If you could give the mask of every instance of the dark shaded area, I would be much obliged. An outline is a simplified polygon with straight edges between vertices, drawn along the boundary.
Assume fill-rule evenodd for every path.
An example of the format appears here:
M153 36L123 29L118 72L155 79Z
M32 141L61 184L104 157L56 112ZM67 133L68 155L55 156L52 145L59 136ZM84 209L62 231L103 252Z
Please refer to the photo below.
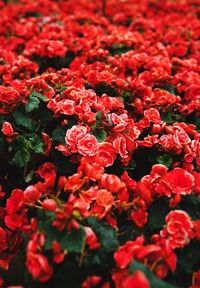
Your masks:
M56 57L50 58L46 56L44 57L39 57L38 55L34 55L32 58L32 60L36 62L39 66L39 74L41 74L46 71L49 67L59 70L63 68L68 68L70 64L74 59L76 56L76 54L74 52L70 51L68 51L65 56L66 57Z

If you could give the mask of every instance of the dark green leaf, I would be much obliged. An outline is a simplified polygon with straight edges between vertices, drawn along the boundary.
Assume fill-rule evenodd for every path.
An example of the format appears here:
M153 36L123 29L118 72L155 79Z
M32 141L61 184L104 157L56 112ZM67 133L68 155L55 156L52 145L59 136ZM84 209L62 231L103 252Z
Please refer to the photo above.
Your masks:
M196 116L195 126L196 125L198 131L200 131L200 116L198 113Z
M159 155L161 156L157 157L157 162L160 164L162 164L165 165L168 169L173 161L172 157L168 154L162 154L164 155Z
M172 94L177 95L177 93L176 86L172 85L166 85L168 86L164 86L162 89L167 91Z
M40 93L39 93L35 91L33 91L30 96L32 96L41 100L45 102L48 101L48 98Z
M61 86L59 89L61 93L67 89L67 87L65 86Z
M28 114L26 114L22 107L20 107L14 110L16 111L13 112L13 116L16 124L26 128L31 131L37 132L39 128L39 123L38 123L29 117Z
M34 170L31 170L29 173L24 176L24 179L26 183L27 183L31 181L35 172Z
M148 212L149 212L148 221L148 228L150 231L154 230L161 229L165 223L165 218L167 214L168 214L170 210L169 205L169 199L163 197L156 200L150 205Z
M92 133L97 139L97 140L99 143L104 142L107 136L107 133L103 130L95 129Z
M126 90L123 90L120 96L124 99L125 98L127 98L132 97L131 92Z
M195 195L191 194L192 195L187 195L183 196L181 201L179 205L180 208L179 209L183 210L188 213L193 220L197 220L200 219L200 198Z
M2 150L3 152L6 146L6 144L3 137L0 137L0 153Z
M28 142L25 137L24 137L21 135L20 135L16 137L13 143L13 145L16 151L17 150L18 150L22 148L27 149L28 149Z
M26 112L30 112L34 110L39 108L39 104L40 102L38 98L34 97L29 97L28 101L25 105L25 110Z
M36 137L31 138L29 142L30 143L30 147L35 153L40 154L44 152L44 145L42 141L39 137L35 136Z
M94 217L88 217L87 220L89 226L93 229L97 236L99 241L101 244L102 248L103 248L107 251L114 251L118 248L119 244L116 230L111 226L110 225L103 222Z
M22 148L22 149L16 152L12 161L12 163L13 163L18 167L20 168L25 167L28 162L31 158L29 151L24 148Z
M73 252L80 253L83 249L85 241L86 235L86 234L82 227L81 227L77 230L74 229L67 233L67 235L63 237L61 241L60 240L60 244L63 250L67 250L69 252Z
M117 54L120 55L125 53L131 50L132 48L125 46L127 45L121 44L113 44L112 47L109 48L109 51L112 56Z
M52 247L52 243L55 239L60 244L63 250L67 250L68 252L79 253L82 251L85 242L86 234L82 227L81 226L78 230L74 229L69 232L66 230L62 231L58 231L55 227L52 226L52 222L54 219L54 213L50 212L39 211L38 215L40 220L38 226L40 230L44 232L45 236L45 248L47 249L51 249Z
M66 144L65 139L66 132L65 131L62 126L57 126L53 132L52 135L53 140L57 141L59 144Z
M180 119L180 115L176 114L175 114L171 111L167 111L169 112L160 113L161 115L161 119L168 124L173 124L173 123L178 121Z

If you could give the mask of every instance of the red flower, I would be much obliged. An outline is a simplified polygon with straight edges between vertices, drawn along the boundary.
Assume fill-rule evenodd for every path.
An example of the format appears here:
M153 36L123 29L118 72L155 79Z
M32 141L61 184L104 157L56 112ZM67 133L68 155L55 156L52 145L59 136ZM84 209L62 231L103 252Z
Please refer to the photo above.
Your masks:
M47 193L50 189L50 192L55 183L56 176L56 172L57 168L56 167L53 163L47 162L40 166L39 169L35 172L40 175L39 176L45 180L44 182L39 182L34 186L42 193Z
M179 248L183 247L188 244L191 238L193 238L194 234L192 230L193 228L193 223L191 219L187 213L183 211L179 210L172 210L166 217L165 222L166 220L166 225L164 229L160 232L160 235L168 239L171 246L173 250L175 248Z
M127 270L121 270L116 272L115 272L112 277L113 280L116 288L150 288L150 285L148 280L142 271L137 270L132 274L130 275Z
M42 140L44 144L44 150L43 154L46 158L50 153L52 145L52 140L46 133L42 132Z
M160 124L164 121L161 120L159 112L155 108L151 108L149 109L144 111L144 115L149 121L154 123L156 124Z
M192 282L192 286L188 287L191 288L199 288L200 286L200 270L198 270L198 271L193 273L193 275L192 280L193 278Z
M150 189L143 183L142 182L138 182L135 188L135 191L136 195L137 195L143 199L147 204L150 204L152 201L152 197Z
M69 115L73 115L74 114L75 102L76 101L65 99L62 100L57 103L55 110L54 108L54 113L56 114L60 113L59 114Z
M121 154L119 155L123 158L126 158L127 154L126 140L125 139L123 136L118 136L113 142L113 146L116 152L116 153Z
M111 193L111 192L108 191L104 189L100 189L102 190L98 190L96 199L96 203L100 206L104 207L107 211L112 206L114 202L114 198Z
M200 193L200 173L196 172L193 172L192 174L195 180L194 192L199 195Z
M0 227L0 253L2 253L2 251L6 249L7 245L6 237L6 233L4 229Z
M53 259L54 263L59 264L63 262L65 255L62 251L62 250L59 244L55 239L52 243L53 257Z
M182 129L177 129L174 134L173 136L176 144L181 147L183 147L185 145L190 143L191 141L191 140L187 133Z
M143 236L139 237L134 241L127 241L124 245L120 246L116 252L114 254L114 259L117 264L118 267L122 269L126 268L130 263L134 256L143 244L144 240Z
M135 211L132 211L131 214L131 218L134 222L137 227L142 228L143 228L146 223L147 223L147 219L148 215L146 211L146 210L140 208Z
M103 188L107 189L107 190L112 192L117 193L121 190L121 188L125 187L125 184L121 181L119 177L113 174L104 174L100 180L100 186Z
M166 173L161 180L156 190L160 193L167 196L171 196L171 194L180 194L182 195L191 194L192 190L194 186L194 179L193 175L181 168L176 168L171 171Z
M77 142L77 138L80 134L83 135L87 133L87 128L83 126L74 125L73 127L72 125L72 128L67 130L65 140L68 145L73 149L76 149Z
M120 132L124 131L126 127L128 124L128 118L127 114L124 114L118 115L114 113L112 113L108 115L108 118L110 122L115 126L112 128L113 132Z
M25 201L33 203L37 202L41 196L41 192L33 185L31 185L27 187L24 192Z
M51 211L55 211L57 207L56 202L52 199L45 199L42 203L42 207L44 210Z
M97 154L91 158L91 160L99 164L103 167L107 167L113 165L114 161L116 158L116 154L115 149L114 149L112 144L107 142L102 142L104 143L99 143L99 148Z
M2 133L6 136L11 136L9 137L13 136L14 132L12 125L8 122L4 122L3 125L3 127L1 131L2 131Z
M26 265L33 278L34 278L41 282L45 282L49 280L52 276L53 272L53 270L49 263L48 262L47 258L44 255L37 253L28 252L27 256Z
M142 271L136 270L135 272L126 278L122 281L121 286L118 287L120 288L150 288L150 284L144 273Z
M93 230L89 227L84 227L84 232L85 230L86 236L85 243L89 246L91 250L99 248L101 245L98 241L97 237Z
M101 281L101 277L99 276L91 276L87 277L85 281L82 283L81 288L91 288L97 286Z
M77 146L78 152L84 156L94 156L98 151L98 143L96 137L94 135L86 134L82 134L77 137Z
M196 237L199 241L200 239L200 218L199 220L193 221L194 229L194 237Z
M88 161L90 160L86 157L84 157L81 159L81 163L79 167L78 168L78 172L81 172L90 179L94 181L97 180L99 180L102 176L104 172L104 169L97 163L93 163Z

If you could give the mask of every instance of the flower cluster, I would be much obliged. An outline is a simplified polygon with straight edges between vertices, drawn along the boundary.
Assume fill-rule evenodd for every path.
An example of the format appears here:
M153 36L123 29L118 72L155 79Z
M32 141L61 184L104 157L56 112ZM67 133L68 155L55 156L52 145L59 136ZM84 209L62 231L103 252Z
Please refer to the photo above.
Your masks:
M0 135L0 287L67 287L77 287L157 288L200 287L199 247L200 235L199 205L200 201L200 89L200 3L196 0L148 0L136 1L128 0L90 1L86 0L34 1L28 0L0 1Z

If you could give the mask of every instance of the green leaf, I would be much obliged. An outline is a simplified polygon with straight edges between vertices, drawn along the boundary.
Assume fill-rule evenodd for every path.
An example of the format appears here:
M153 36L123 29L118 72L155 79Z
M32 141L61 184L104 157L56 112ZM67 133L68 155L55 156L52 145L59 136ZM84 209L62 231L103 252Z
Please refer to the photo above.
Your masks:
M196 118L195 124L198 131L200 131L200 114L199 116L197 113Z
M128 98L132 97L131 92L126 90L124 90L122 91L120 96L124 99L124 98Z
M32 97L37 98L45 102L48 101L48 98L40 93L39 93L35 91L33 91L30 96L34 96Z
M86 236L86 234L82 227L81 226L78 230L74 229L67 233L67 235L63 237L61 241L60 240L60 244L63 250L68 250L66 251L71 252L80 253L83 249L84 245Z
M161 229L165 223L165 218L167 214L168 214L170 210L169 205L169 199L165 197L163 197L154 201L150 206L148 210L148 215L149 213L148 220L148 230L152 231L154 230Z
M22 148L22 149L16 152L12 161L12 163L16 165L16 166L20 168L25 167L28 162L29 160L30 162L31 157L29 151L24 148Z
M23 109L23 107L18 107L13 113L13 117L15 121L16 124L20 126L24 127L31 131L36 132L38 131L39 127L39 123L38 123L29 117L29 115L27 115Z
M165 165L168 169L173 161L172 157L170 157L172 156L168 154L164 154L162 155L161 155L157 157L157 162L160 164L162 164Z
M180 288L177 286L175 286L168 283L162 280L161 280L154 275L147 267L140 263L135 260L134 259L129 267L130 272L134 272L138 270L143 272L149 281L150 283L150 287L153 288Z
M62 126L57 126L53 132L52 135L53 140L54 140L61 144L66 144L65 139L65 137L66 133Z
M183 210L189 214L192 219L192 220L196 220L200 219L200 198L195 195L191 194L192 195L186 195L182 196L181 202L179 204L180 209Z
M34 175L35 171L33 170L32 169L29 173L24 176L24 179L26 183L30 182L32 179Z
M107 133L103 130L95 129L95 131L94 129L92 133L97 139L97 140L99 143L104 142L107 136Z
M39 137L35 136L36 137L32 137L29 142L30 147L35 153L40 154L44 152L44 145L42 141Z
M178 121L180 119L180 115L176 114L175 114L171 111L167 111L169 112L160 113L161 115L161 119L168 124L173 124L173 123Z
M67 87L66 86L62 86L59 88L61 93L67 89Z
M102 111L98 111L96 114L96 124L95 125L96 127L101 125L102 123L101 116L102 118Z
M66 230L62 231L58 231L58 229L52 226L52 223L54 219L54 213L50 212L39 211L38 214L39 221L38 224L39 229L44 232L45 236L45 249L52 249L52 243L55 239L60 244L63 250L67 250L69 252L76 253L80 253L82 250L84 246L86 235L86 234L84 230L80 225L79 229L74 229L69 232Z
M174 85L168 85L161 88L166 91L167 91L172 94L174 95L178 95L177 94L176 86Z
M89 217L87 218L88 226L89 226L93 229L96 234L98 239L101 244L102 248L108 252L110 252L114 251L118 248L119 244L116 231L113 227L108 224L104 223L96 218L94 217Z
M40 102L38 98L34 97L29 97L28 101L25 105L25 111L28 113L34 110L39 108L39 104Z
M21 150L19 149L23 148L28 150L28 142L25 137L22 136L22 135L18 135L20 136L17 136L13 142L13 147L14 145L15 150Z
M112 56L117 54L120 55L125 53L133 49L129 47L128 47L124 44L113 44L109 49L109 51Z

